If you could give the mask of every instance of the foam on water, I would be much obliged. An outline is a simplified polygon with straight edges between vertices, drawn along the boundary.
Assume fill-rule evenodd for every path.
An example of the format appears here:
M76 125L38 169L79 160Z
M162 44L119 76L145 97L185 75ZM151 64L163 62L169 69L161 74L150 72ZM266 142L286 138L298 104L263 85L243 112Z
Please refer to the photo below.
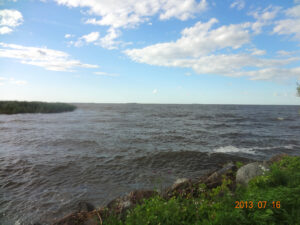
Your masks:
M213 150L213 152L222 153L241 153L252 154L256 154L256 150L255 152L254 148L238 148L234 146L230 146L232 145L229 146L221 147Z
M246 148L244 147L236 147L231 145L217 148L212 150L214 151L212 152L221 153L237 153L254 154L262 154L262 152L258 152L258 150L265 150L280 149L284 149L293 150L296 146L291 144L290 145L280 146L264 147L260 147L258 146Z

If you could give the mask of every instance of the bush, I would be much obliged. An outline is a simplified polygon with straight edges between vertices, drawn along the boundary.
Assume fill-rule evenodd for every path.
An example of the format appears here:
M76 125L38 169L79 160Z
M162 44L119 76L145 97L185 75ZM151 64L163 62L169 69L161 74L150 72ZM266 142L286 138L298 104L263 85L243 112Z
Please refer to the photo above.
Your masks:
M216 225L253 224L261 225L268 224L300 224L300 157L285 157L282 161L272 165L270 171L263 176L257 177L251 181L247 187L238 187L233 194L228 187L230 180L223 179L223 185L211 190L206 189L206 193L192 198L174 197L168 200L166 200L158 196L152 198L145 201L128 212L125 218L121 219L115 216L109 218L103 224L120 225L122 224L127 225L154 225L159 224L163 225L190 224ZM253 208L235 208L235 201L253 201ZM266 206L259 208L258 202L266 201Z

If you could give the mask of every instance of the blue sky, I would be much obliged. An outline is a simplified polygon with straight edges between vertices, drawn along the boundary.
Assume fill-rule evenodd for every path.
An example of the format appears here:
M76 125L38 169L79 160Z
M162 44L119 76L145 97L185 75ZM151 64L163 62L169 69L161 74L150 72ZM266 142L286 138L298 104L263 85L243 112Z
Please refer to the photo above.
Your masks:
M300 78L300 0L263 0L227 0L221 1L203 0L52 0L0 0L0 100L29 100L75 102L120 103L134 102L141 103L185 103L214 104L299 104L300 98L296 98L296 83Z

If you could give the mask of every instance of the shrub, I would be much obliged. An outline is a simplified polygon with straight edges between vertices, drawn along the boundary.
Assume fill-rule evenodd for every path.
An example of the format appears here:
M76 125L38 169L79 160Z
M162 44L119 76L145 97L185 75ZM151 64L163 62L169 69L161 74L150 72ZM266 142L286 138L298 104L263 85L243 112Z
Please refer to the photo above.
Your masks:
M158 196L145 200L142 204L138 205L127 213L126 217L122 220L116 217L110 217L103 224L120 225L154 225L158 224L165 225L176 225L193 224L214 225L255 224L259 225L270 224L300 224L300 157L285 157L282 161L272 165L269 172L252 180L247 187L238 187L234 193L231 193L228 187L230 180L224 179L222 185L214 189L210 190L206 189L206 194L198 197L190 198L176 197L166 200ZM253 201L253 208L235 208L235 201ZM267 201L266 207L258 208L258 202Z

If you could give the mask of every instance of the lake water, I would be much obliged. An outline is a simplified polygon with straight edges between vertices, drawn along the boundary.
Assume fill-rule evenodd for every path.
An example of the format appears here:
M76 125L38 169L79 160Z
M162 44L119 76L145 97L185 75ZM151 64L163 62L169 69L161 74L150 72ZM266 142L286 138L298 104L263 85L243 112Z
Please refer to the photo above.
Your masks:
M98 206L104 205L114 198L135 189L150 188L161 188L169 185L177 179L183 177L194 178L202 175L227 161L237 160L241 157L257 160L263 160L280 153L300 155L300 121L299 106L252 106L230 105L161 105L127 104L78 104L78 109L73 112L54 114L34 114L0 115L0 224L7 225L16 224L32 224L36 222L47 224L75 210L80 201L86 201Z

